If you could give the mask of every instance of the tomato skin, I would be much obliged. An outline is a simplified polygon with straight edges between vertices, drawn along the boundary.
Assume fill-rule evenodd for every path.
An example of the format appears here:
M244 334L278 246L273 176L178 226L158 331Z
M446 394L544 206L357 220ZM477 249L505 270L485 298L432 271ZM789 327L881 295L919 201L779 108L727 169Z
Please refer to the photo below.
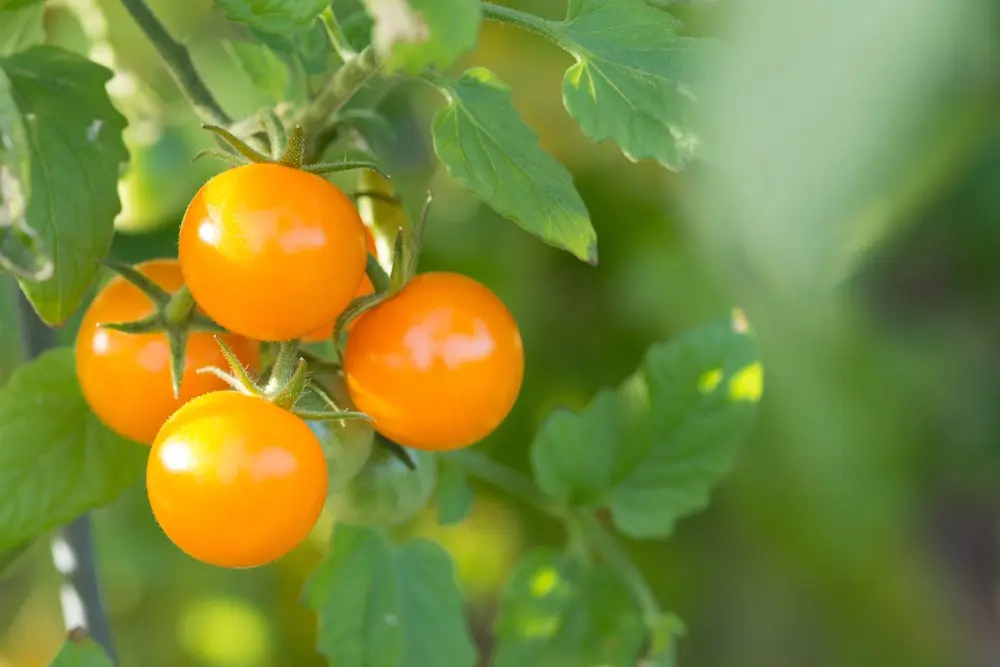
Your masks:
M170 375L171 359L167 334L129 334L100 327L100 323L137 321L154 313L155 307L151 300L137 288L116 275L97 295L87 309L76 337L76 369L81 388L88 403L97 416L114 431L138 443L151 444L164 421L186 402L200 395L226 388L225 382L211 375L197 373L197 369L208 366L229 367L217 343L209 333L194 333L188 337L180 397L174 398ZM144 262L134 267L168 292L175 292L184 284L178 261L165 259ZM258 364L259 344L240 336L228 335L221 336L245 365L254 368Z
M302 342L322 342L332 338L336 321L336 317L325 325L302 337ZM362 279L355 294L351 299L375 293L374 287L366 272ZM367 252L377 258L377 252L374 238L370 230L366 226L365 231ZM350 331L353 325L353 321L347 325L346 329Z
M335 521L356 525L383 526L398 525L416 516L427 504L434 490L437 480L437 462L433 453L417 450L408 451L416 467L412 471L401 460L379 447L354 478L339 492L330 494L326 507Z
M517 326L508 309L491 291L477 281L455 273L439 272L418 275L396 296L359 316L349 336L344 355L344 366L349 392L356 407L373 418L376 430L392 440L411 448L442 451L462 448L480 440L494 430L512 409L521 387L524 365L523 346Z
M225 171L208 181L195 196L184 215L179 238L179 256L185 279L196 301L207 315L230 331L260 340L279 341L299 338L334 320L353 298L364 275L366 261L364 228L355 206L343 192L319 176L285 166L264 163L241 166Z
M307 537L321 513L327 490L327 471L322 449L307 424L293 414L262 399L232 391L208 393L186 404L166 422L153 444L147 467L147 493L155 518L168 537L188 555L203 562L222 567L243 568L265 565L286 554Z

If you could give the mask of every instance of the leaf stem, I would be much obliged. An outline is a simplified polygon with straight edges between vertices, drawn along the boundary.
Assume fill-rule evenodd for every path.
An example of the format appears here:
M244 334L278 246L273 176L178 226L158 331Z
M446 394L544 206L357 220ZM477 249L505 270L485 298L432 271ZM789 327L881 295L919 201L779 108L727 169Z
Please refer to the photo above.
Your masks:
M372 46L368 46L354 57L345 61L344 65L336 72L327 85L308 106L299 113L294 120L293 125L300 125L309 141L323 128L330 117L345 105L354 94L371 78L378 72L379 62ZM319 157L312 146L307 152L306 163L312 162Z
M544 513L559 520L568 521L572 517L541 491L529 477L507 466L498 463L486 456L469 450L460 450L443 455L447 459L467 473L491 484L535 507Z
M350 45L331 7L325 8L319 16L325 28L332 47L345 62L356 56L357 54Z
M183 92L193 104L196 113L204 122L225 126L229 125L232 121L216 100L197 72L187 49L172 37L148 6L144 0L122 0L123 5L152 43L165 62L169 70Z
M576 512L572 518L578 523L585 538L604 559L607 564L618 574L630 589L639 607L646 625L652 629L658 625L662 616L660 605L639 569L624 550L616 538L600 522L591 512Z
M525 30L541 35L552 40L553 35L549 27L550 21L529 13L522 12L508 7L488 2L482 2L481 6L484 18L513 25Z
M52 558L56 568L63 577L60 595L64 620L67 631L82 627L102 646L113 664L117 663L108 620L102 603L92 541L90 518L88 514L83 514L53 534L51 545ZM18 292L18 305L25 356L32 360L56 345L55 333L41 321L24 295Z

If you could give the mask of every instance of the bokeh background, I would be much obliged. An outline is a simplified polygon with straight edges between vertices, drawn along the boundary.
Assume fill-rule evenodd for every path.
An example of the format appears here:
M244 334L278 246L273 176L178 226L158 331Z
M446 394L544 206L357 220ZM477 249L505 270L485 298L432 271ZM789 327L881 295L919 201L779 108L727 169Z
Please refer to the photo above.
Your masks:
M659 596L689 626L679 654L686 667L986 667L1000 664L998 609L1000 546L1000 38L996 0L758 0L748 3L720 0L673 4L689 34L719 38L721 59L704 73L703 161L678 174L649 163L631 164L611 145L594 146L583 137L561 107L559 83L570 58L538 37L489 23L468 62L488 66L513 87L515 102L544 145L570 167L599 232L601 264L596 269L539 243L483 206L436 168L426 128L439 100L417 84L396 89L383 103L399 134L388 161L407 193L435 190L423 267L459 270L484 281L508 303L522 327L528 359L525 387L512 417L479 448L525 471L530 438L553 406L584 406L598 387L617 383L637 366L646 347L740 304L760 332L768 384L757 428L709 510L682 522L671 541L629 545ZM330 524L324 521L310 541L275 565L241 573L193 563L159 534L139 485L94 518L102 580L123 665L233 667L322 665L313 648L314 618L298 604L303 581L325 550ZM189 197L219 166L189 159L208 142L154 53L117 3L99 0L117 62L148 84L129 104L133 158L114 255L127 261L174 254L178 222ZM476 635L487 649L497 592L511 563L529 544L559 544L561 531L528 508L480 487L473 515L461 525L440 529L429 512L412 529L441 539L457 558ZM41 541L0 580L0 667L47 665L62 639L58 581ZM172 32L189 45L203 74L233 116L247 115L268 101L236 66L220 40L246 38L205 0L156 0L150 3ZM0 288L0 381L16 366L21 351L10 284ZM68 7L73 1L46 11L48 41L87 53L87 32ZM534 0L511 4L557 19L564 2ZM59 336L72 339L73 322Z

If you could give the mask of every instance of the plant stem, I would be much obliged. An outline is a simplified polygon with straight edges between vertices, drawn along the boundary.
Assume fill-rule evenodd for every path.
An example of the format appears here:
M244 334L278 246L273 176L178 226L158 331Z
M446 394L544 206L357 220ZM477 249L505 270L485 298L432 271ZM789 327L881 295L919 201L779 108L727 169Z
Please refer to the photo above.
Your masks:
M341 27L338 22L334 13L332 7L328 7L321 13L320 18L325 28L332 47L345 62L357 55L351 47L345 36Z
M591 512L579 512L573 515L580 527L586 539L604 559L607 564L619 575L629 588L641 610L642 616L647 626L652 627L659 623L662 616L662 610L641 572L622 547L618 541L598 520Z
M553 37L552 32L548 27L549 21L538 16L488 2L481 3L483 16L487 19L514 25L520 28L549 38Z
M206 123L225 126L229 125L232 121L219 104L200 77L186 48L172 37L143 0L121 0L124 6L155 47L183 92L190 100L197 115Z
M53 534L51 546L53 560L57 569L63 578L60 596L64 620L67 630L83 628L103 647L113 664L117 663L107 616L102 604L93 548L89 514L84 514ZM25 355L30 361L56 345L55 333L41 321L23 294L18 291L18 305Z
M330 116L340 109L367 81L377 73L379 66L379 61L372 46L368 46L355 57L346 61L330 80L328 85L317 95L316 99L296 116L293 125L300 125L311 144L314 136L324 127ZM319 157L311 147L307 154L306 162L311 162Z
M561 520L567 520L571 518L567 513L541 491L530 478L513 469L498 463L486 456L469 450L459 450L445 455L446 458L468 474L483 480L535 507L551 517Z

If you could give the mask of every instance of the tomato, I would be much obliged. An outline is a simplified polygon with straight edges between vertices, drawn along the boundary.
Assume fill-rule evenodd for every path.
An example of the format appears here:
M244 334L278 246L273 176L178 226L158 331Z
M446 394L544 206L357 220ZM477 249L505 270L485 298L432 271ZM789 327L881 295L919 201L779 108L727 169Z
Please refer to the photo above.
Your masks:
M208 366L227 368L227 363L211 333L192 333L187 340L185 364L179 399L174 397L171 381L171 356L166 334L129 334L100 327L100 323L137 321L153 314L156 308L151 300L136 287L120 277L115 277L99 292L86 311L76 338L76 369L81 388L90 407L105 424L123 436L144 444L150 444L167 418L186 402L200 395L225 388L225 383L214 376L197 373L197 369ZM178 290L184 284L177 260L152 260L134 267L170 293ZM259 348L257 343L235 335L226 335L222 337L246 365L253 367L257 365Z
M417 450L409 451L416 470L412 470L401 461L383 448L378 447L357 475L338 493L331 494L326 506L335 521L358 525L389 526L402 523L414 517L428 502L433 492L437 479L437 462L433 454Z
M320 442L326 459L328 475L328 495L338 493L357 475L371 455L374 438L374 432L370 425L358 420L348 420L341 423L333 422L307 421L306 423Z
M148 496L155 518L168 537L184 552L201 561L222 567L243 568L266 564L286 554L308 536L321 512L327 493L327 469L321 445L306 424L292 413L262 399L229 390L202 395L182 407L163 426L152 445L146 476Z
M399 443L416 449L449 450L471 445L492 432L512 409L522 384L524 361L522 343L516 322L502 302L482 284L459 274L440 272L418 275L399 294L360 316L349 336L344 357L344 368L351 397L356 407L373 418L378 432Z
M328 340L332 338L336 321L336 317L325 325L314 331L302 337L303 342L320 342ZM374 287L369 277L365 274L353 298L357 298L363 296L374 293ZM374 237L369 229L365 227L366 247L367 253L377 257L377 252ZM353 322L347 326L348 331L352 328Z
M179 258L186 282L193 296L206 314L228 330L256 339L278 341L299 338L334 320L356 293L365 271L366 259L364 226L352 201L335 186L317 175L288 167L267 163L246 165L225 171L208 181L195 196L184 215L179 238Z

